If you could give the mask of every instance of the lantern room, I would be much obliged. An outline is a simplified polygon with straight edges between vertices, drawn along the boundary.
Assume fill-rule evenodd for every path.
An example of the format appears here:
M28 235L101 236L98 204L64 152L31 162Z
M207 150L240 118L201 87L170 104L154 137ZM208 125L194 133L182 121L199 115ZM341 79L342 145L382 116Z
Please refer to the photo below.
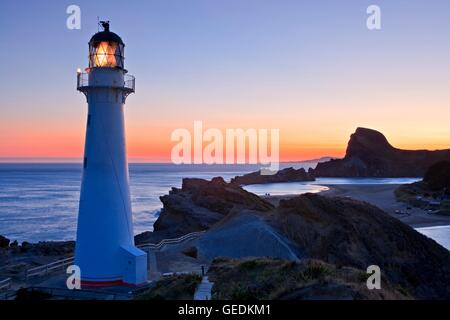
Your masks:
M117 68L124 69L124 48L125 46L121 38L116 34L110 31L109 21L100 21L104 31L96 33L91 39L89 43L89 68Z

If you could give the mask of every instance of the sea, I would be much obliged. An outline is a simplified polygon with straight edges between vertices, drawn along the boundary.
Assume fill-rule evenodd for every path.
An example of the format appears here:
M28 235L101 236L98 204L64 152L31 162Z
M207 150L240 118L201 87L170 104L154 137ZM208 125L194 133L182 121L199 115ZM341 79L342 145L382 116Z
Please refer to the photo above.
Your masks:
M0 163L0 234L12 240L33 242L75 240L79 196L82 172L81 163ZM153 225L160 213L162 206L159 197L165 195L174 187L181 187L183 177L210 179L221 175L228 182L232 177L259 170L260 166L252 165L181 165L153 163L149 164L129 164L131 198L133 210L134 234L153 230ZM313 182L282 183L245 186L247 190L259 195L272 194L270 195L299 194L310 192L319 192L328 188L323 185L344 184L400 184L416 182L415 178L374 179L325 178L319 178ZM423 228L417 230L450 249L450 225L436 228ZM287 167L304 168L314 167L316 163L312 162L282 163L281 168Z

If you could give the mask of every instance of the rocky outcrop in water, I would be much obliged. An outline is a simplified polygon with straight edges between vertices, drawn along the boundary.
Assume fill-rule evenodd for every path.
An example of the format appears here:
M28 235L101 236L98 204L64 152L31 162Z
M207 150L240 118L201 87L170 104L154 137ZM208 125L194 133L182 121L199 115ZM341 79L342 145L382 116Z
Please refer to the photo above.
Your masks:
M433 151L423 150L403 150L393 147L382 133L371 129L359 128L351 136L347 149L345 157L341 159L332 160L318 164L314 171L315 177L423 177L427 169L434 164L443 160L450 160L450 149Z
M10 240L7 238L1 235L0 236L0 248L8 248L10 243Z
M237 176L231 180L231 182L240 185L263 184L271 183L290 182L312 181L316 180L315 179L312 173L306 172L304 168L296 169L291 167L280 170L275 174L271 175L262 175L260 171L253 172L242 176Z

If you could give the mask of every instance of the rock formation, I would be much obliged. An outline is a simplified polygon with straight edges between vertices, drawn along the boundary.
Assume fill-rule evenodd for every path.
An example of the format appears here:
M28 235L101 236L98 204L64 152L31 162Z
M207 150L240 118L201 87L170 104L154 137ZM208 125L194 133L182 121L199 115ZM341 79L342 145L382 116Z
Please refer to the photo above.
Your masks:
M393 147L388 141L383 134L375 130L363 128L358 128L354 134L352 134L348 144L345 157L343 159L331 160L327 162L319 163L314 171L315 177L422 177L428 168L439 161L446 160L450 160L450 149L433 151L423 150L403 150Z
M208 181L200 179L183 179L182 189L174 188L167 195L160 197L163 204L163 208L159 217L154 225L154 232L162 231L166 237L177 237L191 232L205 230L220 220L229 213L245 210L268 211L274 208L272 205L255 195L246 191L235 184L226 183L222 178L218 177Z
M260 171L253 172L242 176L237 176L231 180L231 182L239 185L262 184L270 183L289 182L314 181L315 179L313 175L307 172L303 168L297 169L291 167L280 170L274 175L261 175Z
M0 248L8 248L10 243L10 240L7 238L1 235L0 236Z

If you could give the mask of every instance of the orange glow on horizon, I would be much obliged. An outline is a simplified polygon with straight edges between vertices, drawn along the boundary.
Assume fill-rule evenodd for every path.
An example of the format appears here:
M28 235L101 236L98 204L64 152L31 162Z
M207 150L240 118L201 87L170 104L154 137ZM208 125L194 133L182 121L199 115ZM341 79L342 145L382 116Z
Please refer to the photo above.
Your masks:
M0 139L0 158L82 158L84 145L84 134L80 134L80 126L69 131L58 126L44 131L33 127L25 134L10 134L10 139ZM280 136L280 160L284 162L289 161L299 161L315 159L327 156L339 158L344 156L349 136L348 132L337 136L329 136L325 135L308 137L300 139L294 134L284 135L282 130ZM171 127L161 127L146 133L140 130L127 129L127 143L128 157L132 163L134 158L144 162L170 162L171 149L177 143L170 140ZM450 143L444 139L423 139L418 142L408 139L386 136L392 145L397 148L414 150L425 149L433 150L450 148Z

